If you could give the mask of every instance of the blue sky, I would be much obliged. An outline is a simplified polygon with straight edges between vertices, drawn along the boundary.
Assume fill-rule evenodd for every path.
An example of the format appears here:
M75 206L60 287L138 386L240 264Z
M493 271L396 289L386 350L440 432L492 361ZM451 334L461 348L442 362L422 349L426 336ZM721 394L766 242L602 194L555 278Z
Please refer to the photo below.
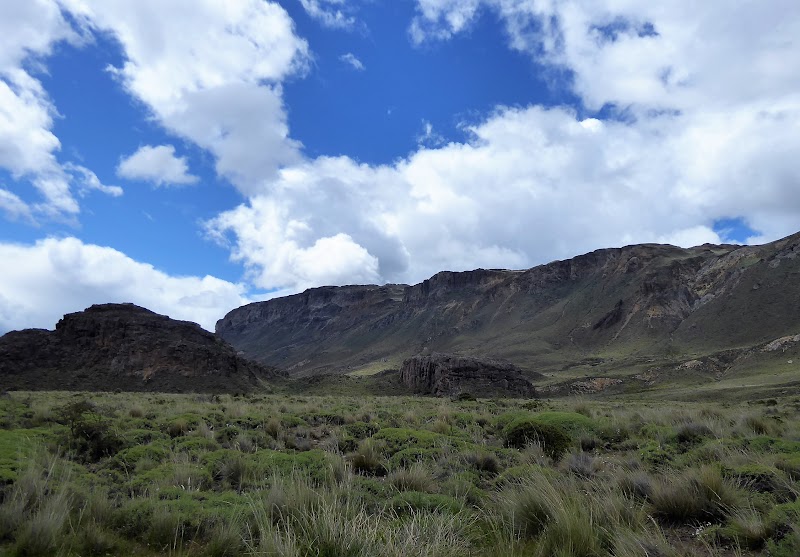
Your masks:
M0 254L7 266L0 279L0 330L52 326L63 313L106 301L131 301L208 328L227 311L247 302L327 284L417 282L438 271L489 267L523 268L599 248L643 242L679 243L766 242L800 230L800 172L794 163L800 144L800 7L778 0L730 9L725 2L710 2L701 9L677 0L660 7L604 2L521 3L504 0L235 0L104 2L89 0L39 0L4 5L0 51Z

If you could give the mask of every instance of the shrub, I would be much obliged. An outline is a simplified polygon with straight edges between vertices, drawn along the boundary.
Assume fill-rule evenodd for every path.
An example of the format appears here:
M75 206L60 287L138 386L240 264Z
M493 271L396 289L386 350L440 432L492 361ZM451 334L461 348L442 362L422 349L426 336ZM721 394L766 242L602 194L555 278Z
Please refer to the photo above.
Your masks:
M695 422L683 422L678 428L676 434L676 439L680 444L687 445L697 444L705 438L713 435L713 433L708 426Z
M523 448L532 441L538 443L549 457L557 461L568 449L573 441L569 434L561 427L548 423L544 423L532 418L519 418L506 426L503 433L508 446L516 448Z
M460 402L477 401L477 398L472 394L468 392L460 392L451 399L456 402Z
M792 481L796 481L800 480L800 455L796 456L790 457L783 457L777 460L775 464L777 468L785 473Z
M464 458L466 462L478 471L487 473L491 475L497 475L500 471L501 465L496 455L483 451L474 451L466 454Z
M99 412L95 405L86 400L82 400L66 405L58 410L59 421L69 427L69 446L78 455L91 462L96 462L104 457L113 455L125 447L125 441L113 431L107 418Z
M377 424L360 421L356 421L356 422L348 424L343 428L346 433L347 434L357 440L361 440L372 436L378 432L380 428Z
M170 437L177 437L185 435L189 430L189 425L186 419L180 418L173 421L169 424L167 428L167 432Z
M589 418L581 414L573 412L562 412L550 411L548 412L542 412L534 414L533 417L537 422L552 425L560 428L573 435L593 431L595 427L594 422Z
M374 435L373 439L382 443L385 447L387 455L391 455L401 450L412 448L422 448L429 449L446 446L452 444L453 440L447 436L442 434L430 431L404 428L383 428Z
M726 474L741 487L755 492L774 493L781 491L781 487L782 482L776 470L771 467L753 464L731 468ZM787 496L790 494L783 494Z

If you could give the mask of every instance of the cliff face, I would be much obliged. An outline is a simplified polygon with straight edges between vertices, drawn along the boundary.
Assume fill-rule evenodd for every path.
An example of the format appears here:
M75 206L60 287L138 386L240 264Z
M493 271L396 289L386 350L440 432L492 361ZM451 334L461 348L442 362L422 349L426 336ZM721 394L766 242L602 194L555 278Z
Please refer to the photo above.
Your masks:
M269 380L282 375L278 370L241 358L230 345L193 323L173 320L132 304L106 304L93 306L84 311L65 315L57 324L55 331L37 330L13 331L0 338L0 376L5 389L35 389L128 390L242 392L256 388L261 380Z
M462 273L442 272L416 285L321 287L296 295L236 308L217 323L217 334L250 358L289 370L291 375L306 376L320 373L399 368L403 360L417 353L432 351L508 360L528 370L555 372L588 357L636 361L665 357L680 351L700 354L762 343L800 330L800 233L764 246L704 245L689 249L653 244L601 250L521 271L479 269Z
M508 363L444 354L435 353L426 355L417 355L404 361L400 373L400 381L416 394L431 394L437 396L452 396L461 393L479 394L483 396L535 397L535 388L517 367Z

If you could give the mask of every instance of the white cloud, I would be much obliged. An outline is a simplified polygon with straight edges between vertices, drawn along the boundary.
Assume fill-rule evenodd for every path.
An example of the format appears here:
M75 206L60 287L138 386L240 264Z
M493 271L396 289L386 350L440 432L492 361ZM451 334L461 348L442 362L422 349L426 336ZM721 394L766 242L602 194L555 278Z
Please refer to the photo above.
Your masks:
M10 220L20 220L33 221L33 217L31 213L30 207L15 194L6 189L0 188L0 208Z
M31 68L38 70L43 67L43 61L52 51L55 44L65 40L76 46L86 41L82 29L75 30L65 19L58 4L50 0L33 0L29 2L13 2L3 6L3 17L0 21L0 36L4 37L0 45L0 168L6 169L16 181L29 183L39 192L42 201L30 204L14 193L13 199L4 193L3 205L7 213L13 205L12 215L26 215L26 220L33 222L37 213L57 217L75 215L81 210L71 187L77 185L80 190L95 189L115 196L122 192L117 188L105 188L91 171L82 168L76 172L60 163L56 156L60 148L60 140L52 133L53 121L58 112L40 82L31 75Z
M64 313L79 311L95 303L132 302L173 318L194 321L212 332L216 320L233 308L249 302L243 285L235 284L213 277L171 276L147 264L138 262L111 248L83 243L75 238L47 238L32 245L0 243L0 258L4 263L4 271L0 275L0 333L13 329L36 327L52 329Z
M117 168L117 175L126 179L148 181L160 186L165 185L182 185L193 184L198 181L198 177L188 173L188 165L186 157L175 157L175 146L169 145L151 146L146 144L129 156L121 160Z
M287 77L305 71L309 56L307 43L296 36L289 16L276 3L255 0L142 2L62 0L84 26L113 33L124 50L125 64L113 70L124 86L170 132L195 143L215 156L217 173L231 180L248 199L206 223L208 235L231 247L232 258L243 264L253 285L286 293L322 284L421 280L437 271L489 267L525 267L601 247L651 241L685 244L721 240L712 227L716 219L741 217L760 234L749 241L768 240L796 231L800 216L800 171L795 162L800 146L800 78L793 61L800 59L800 6L781 0L732 7L720 0L698 6L685 0L662 4L631 1L418 0L418 15L410 25L411 41L442 40L467 31L483 11L493 12L505 26L510 47L526 53L547 69L567 70L571 87L590 111L611 103L627 112L624 120L599 120L564 108L502 107L469 128L470 140L458 143L431 142L436 130L424 123L419 150L388 165L366 165L346 157L304 158L301 145L290 137L281 84ZM59 148L51 131L54 112L42 90L22 76L17 87L6 77L13 133L30 133L31 151L5 154L0 140L0 162L41 169ZM78 210L62 175L38 172L35 182L53 207L65 212ZM344 2L308 2L309 7L347 15ZM22 214L18 198L9 192L0 198L4 211ZM143 280L162 281L145 272Z
M324 26L332 28L349 29L355 25L356 21L355 17L347 14L347 8L345 0L299 0L302 6L308 15L320 22Z
M706 243L713 244L721 244L724 240L715 231L706 226L700 225L675 231L668 235L664 236L658 238L658 243L670 244L682 247L691 247L701 245Z
M144 0L135 2L86 0L62 0L63 4L93 30L108 31L119 40L126 60L121 67L111 69L131 95L143 102L167 130L191 141L212 153L216 160L216 171L246 193L256 191L263 180L270 177L280 166L298 161L300 144L289 139L280 83L287 76L304 71L308 60L308 45L295 35L292 19L278 3L259 0L181 0L165 3L158 0Z
M298 290L313 284L359 282L416 282L442 269L461 270L479 267L523 268L603 247L658 241L685 244L721 241L711 227L715 219L745 214L751 226L768 232L770 240L795 231L800 213L800 171L792 164L791 149L800 148L800 140L771 118L743 118L737 127L719 114L687 128L682 117L666 114L632 125L626 122L581 120L570 109L533 107L501 110L471 129L472 141L423 149L389 166L368 166L345 157L322 158L283 170L266 191L208 223L210 233L231 243L234 260L244 262L257 286ZM350 256L344 272L329 259L320 259L312 277L298 262L318 241L345 233L348 243L363 249L365 257ZM754 188L754 160L760 177ZM795 220L776 218L782 214L795 216ZM706 144L713 154L697 148Z
M412 20L409 30L409 34L413 43L418 45L428 40L445 40L450 38L454 35L467 29L477 14L482 0L418 0L417 7L420 14Z
M95 173L83 166L73 163L67 163L63 166L65 171L71 175L73 182L77 183L79 188L79 193L83 195L92 190L99 191L113 197L118 197L124 194L122 187L111 185L106 185L101 182Z
M634 0L604 0L593 2L566 0L561 2L504 0L417 0L418 15L413 22L430 30L422 39L443 39L461 31L479 14L481 5L497 13L505 24L511 46L529 54L544 63L561 65L574 73L574 90L590 108L599 108L607 103L651 109L656 108L692 110L704 107L724 107L761 101L765 98L796 96L800 79L791 62L800 56L800 6L790 0L776 0L732 6L722 0L704 2L701 7L689 0L677 0L667 3L645 3Z
M422 124L422 131L417 137L417 141L418 145L428 147L438 147L444 145L446 142L445 138L435 130L431 122L423 119Z
M353 68L358 71L363 71L366 69L364 64L353 54L348 52L348 53L341 55L339 58L341 61L349 65Z

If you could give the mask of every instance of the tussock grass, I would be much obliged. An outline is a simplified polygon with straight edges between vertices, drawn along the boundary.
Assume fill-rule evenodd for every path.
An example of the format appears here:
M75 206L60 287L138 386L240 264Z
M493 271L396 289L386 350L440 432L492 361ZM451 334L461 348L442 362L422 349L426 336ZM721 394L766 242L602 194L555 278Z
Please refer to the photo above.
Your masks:
M88 555L123 554L229 555L490 556L686 557L696 555L791 557L800 551L800 509L797 482L800 475L800 399L786 397L767 403L729 405L677 403L655 404L579 401L456 400L282 395L226 396L145 394L13 394L0 398L0 554Z
M433 493L436 489L436 478L428 469L418 463L409 468L402 468L395 470L388 475L387 480L393 487L399 491L414 491L428 493Z

